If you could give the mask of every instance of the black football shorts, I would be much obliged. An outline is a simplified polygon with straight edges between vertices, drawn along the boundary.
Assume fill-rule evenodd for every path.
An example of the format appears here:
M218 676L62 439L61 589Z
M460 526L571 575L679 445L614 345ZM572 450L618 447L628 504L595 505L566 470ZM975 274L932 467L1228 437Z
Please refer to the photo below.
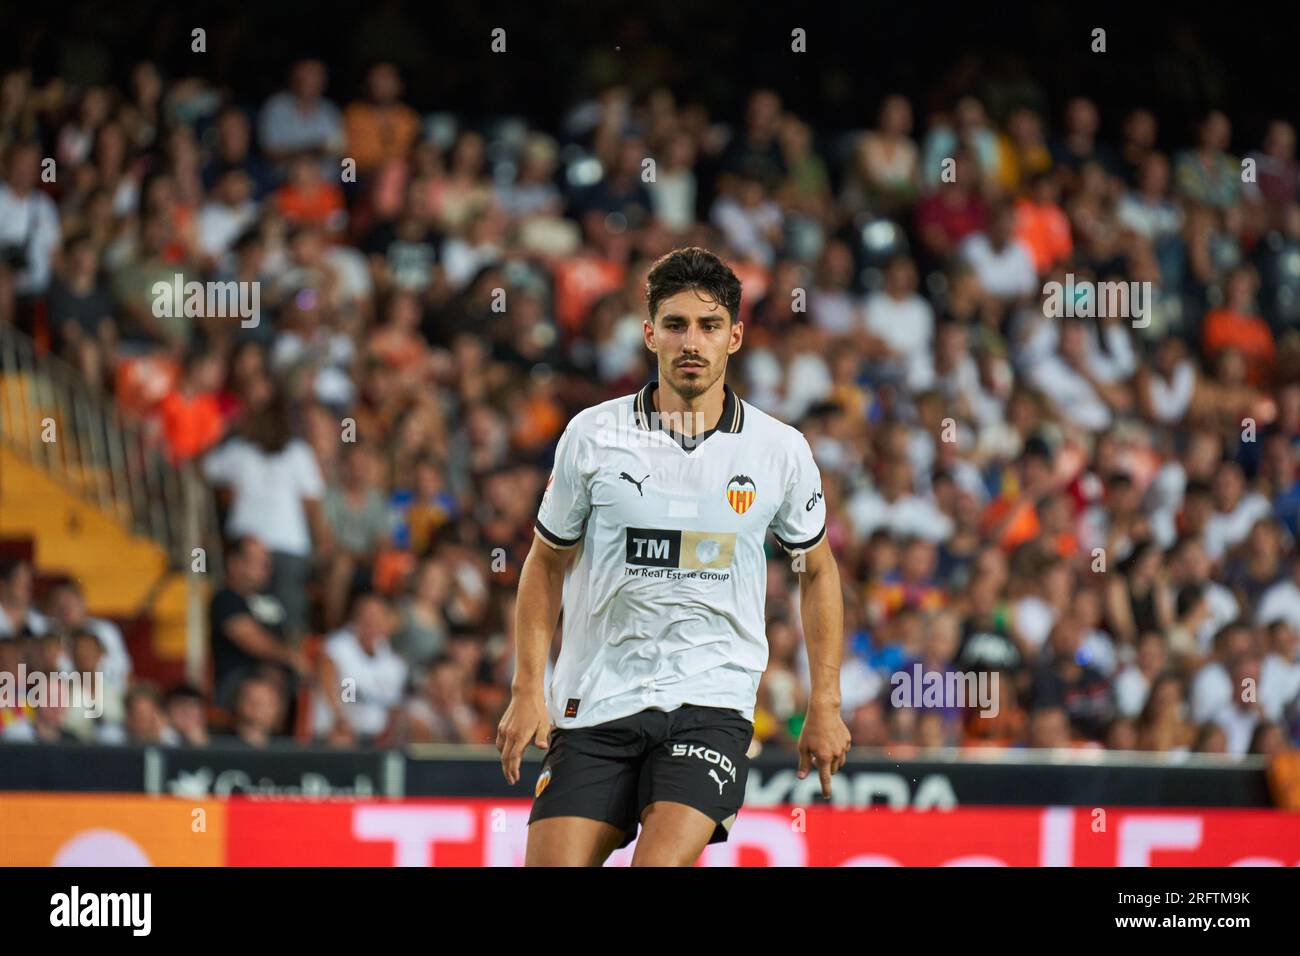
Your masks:
M753 724L737 710L688 704L671 711L649 710L591 727L552 730L528 823L549 817L575 816L608 822L626 833L619 849L635 840L643 811L656 800L683 803L703 812L717 824L709 843L724 842L741 806L749 767L747 752L753 736Z

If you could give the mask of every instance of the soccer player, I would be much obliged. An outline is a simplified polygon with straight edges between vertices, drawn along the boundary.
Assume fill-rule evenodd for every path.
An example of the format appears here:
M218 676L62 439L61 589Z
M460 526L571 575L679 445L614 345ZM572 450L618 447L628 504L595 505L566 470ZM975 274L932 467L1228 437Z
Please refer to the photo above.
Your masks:
M765 632L766 532L794 557L811 672L811 701L798 745L800 780L816 765L826 797L851 744L839 711L843 608L838 571L826 537L826 506L811 449L801 433L739 399L725 382L727 359L742 346L741 284L730 268L705 249L687 247L663 256L649 272L644 342L658 358L658 376L636 393L593 406L574 417L560 438L517 593L516 666L510 702L495 739L507 781L518 783L522 753L530 742L546 751L529 822L525 865L601 865L611 852L638 838L632 865L693 865L707 844L725 841L744 798L757 688L769 656ZM548 689L544 686L551 639L563 608L562 648Z

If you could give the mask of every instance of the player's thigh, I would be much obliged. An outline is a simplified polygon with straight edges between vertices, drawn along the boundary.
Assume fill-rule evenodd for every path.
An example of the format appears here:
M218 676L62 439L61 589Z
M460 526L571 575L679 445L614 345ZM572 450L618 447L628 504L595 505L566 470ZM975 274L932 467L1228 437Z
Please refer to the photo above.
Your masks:
M645 756L643 739L636 715L594 727L552 731L549 746L535 787L534 800L529 817L529 845L550 847L553 832L573 832L580 846L570 857L586 861L595 852L604 848L604 855L634 839L639 808L638 783ZM563 824L541 828L541 824L553 819L586 820L587 824ZM617 831L621 838L606 850L606 837ZM537 850L550 858L555 854L550 850Z
M702 811L691 806L671 801L657 801L647 806L642 816L642 826L633 857L631 866L693 866L707 845L711 842L718 824Z
M541 819L529 825L524 866L540 867L551 866L599 866L626 840L626 831L609 823L584 817L558 816Z
M707 843L725 841L743 803L749 764L747 753L753 734L753 725L735 710L688 705L673 714L672 726L666 738L649 754L639 784L638 805L642 810L643 828L638 847L647 839L647 819L653 815L660 821L649 833L653 852L671 857L676 853L697 855ZM673 833L680 834L680 850L664 851L662 845L673 840ZM702 845L696 838L697 832L708 830ZM644 811L658 804L666 805L649 814ZM700 818L710 821L713 829L707 828ZM688 809L696 811L697 816L683 812Z

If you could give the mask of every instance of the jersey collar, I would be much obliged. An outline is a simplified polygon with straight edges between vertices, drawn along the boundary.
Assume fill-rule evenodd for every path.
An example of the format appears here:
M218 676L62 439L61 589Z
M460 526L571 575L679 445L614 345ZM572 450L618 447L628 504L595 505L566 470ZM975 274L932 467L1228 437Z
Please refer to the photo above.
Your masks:
M743 430L744 418L743 404L728 385L724 381L724 404L720 418L715 428L708 430L729 433L739 433ZM659 384L657 379L651 379L639 390L634 399L635 419L639 427L646 431L653 430L652 423L658 422L658 427L663 431L663 423L655 418L655 408L652 397Z

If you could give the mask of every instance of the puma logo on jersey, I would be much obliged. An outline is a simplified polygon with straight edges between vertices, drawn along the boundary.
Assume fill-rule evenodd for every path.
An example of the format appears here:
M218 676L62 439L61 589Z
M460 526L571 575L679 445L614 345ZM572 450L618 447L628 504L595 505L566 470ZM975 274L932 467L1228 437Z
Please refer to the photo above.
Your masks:
M724 786L727 781L719 777L714 769L709 769L709 776L718 784L720 795L721 796Z
M625 480L633 484L637 487L639 495L643 496L642 485L650 476L649 474L639 482L633 478L626 472L621 472L619 476L620 480Z

